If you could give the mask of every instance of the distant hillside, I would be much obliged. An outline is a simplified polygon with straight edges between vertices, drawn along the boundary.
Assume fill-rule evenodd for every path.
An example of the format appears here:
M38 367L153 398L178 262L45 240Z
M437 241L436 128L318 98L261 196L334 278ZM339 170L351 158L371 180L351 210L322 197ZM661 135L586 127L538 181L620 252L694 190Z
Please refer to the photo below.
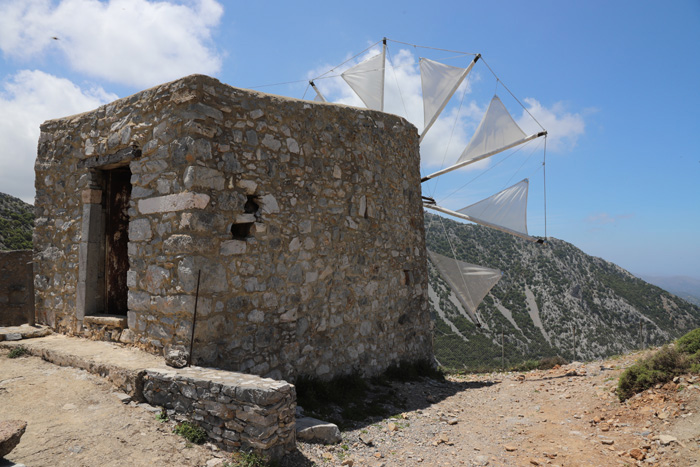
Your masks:
M485 326L480 329L469 319L447 284L430 264L429 284L436 330L434 339L436 359L445 366L474 369L497 366L501 363L501 338L504 343L504 355L507 363L514 364L524 360L560 355L566 358L589 359L609 356L645 346L663 344L700 325L700 308L638 278L610 262L587 255L569 243L553 238L543 245L533 243L477 225L467 225L425 214L427 248L446 256L454 257L442 226L446 229L459 260L501 270L505 274L477 310Z
M664 289L693 304L700 306L700 280L686 276L656 276L640 275L641 278L651 284L653 284Z
M26 203L19 199L0 192L0 250L7 250L32 249L32 232L34 220L34 207Z

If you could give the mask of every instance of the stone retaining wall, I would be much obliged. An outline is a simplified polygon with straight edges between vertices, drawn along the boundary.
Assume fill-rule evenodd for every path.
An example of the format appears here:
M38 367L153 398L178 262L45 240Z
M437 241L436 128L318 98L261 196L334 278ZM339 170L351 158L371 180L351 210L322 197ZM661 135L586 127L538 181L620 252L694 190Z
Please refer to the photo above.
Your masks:
M0 326L15 326L27 323L34 326L34 294L32 260L32 250L18 250L16 251L0 251Z
M166 407L189 417L206 430L212 440L228 449L253 450L272 459L277 459L295 449L295 423L296 395L294 386L283 381L276 381L255 376L198 368L184 368L169 372L161 370L147 370L144 377L143 396L151 404Z

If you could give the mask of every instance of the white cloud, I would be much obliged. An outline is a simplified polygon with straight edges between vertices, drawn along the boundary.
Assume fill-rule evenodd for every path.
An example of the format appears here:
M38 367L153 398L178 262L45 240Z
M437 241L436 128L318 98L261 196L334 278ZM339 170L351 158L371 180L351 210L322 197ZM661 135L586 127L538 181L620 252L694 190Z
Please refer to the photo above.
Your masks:
M577 113L572 114L566 111L564 104L560 102L555 103L552 107L547 108L535 99L531 98L525 98L524 101L528 106L528 110L548 132L547 141L547 147L554 152L561 153L571 151L575 146L579 136L583 135L585 131L585 124L582 116ZM531 134L541 130L541 129L524 110L518 122L521 127L527 134Z
M106 92L100 87L82 89L68 80L39 71L23 70L2 82L0 94L0 191L20 198L27 202L33 203L34 193L34 164L41 123L48 119L62 117L90 110L116 99L116 95Z
M223 13L223 7L214 0L191 0L175 3L165 1L127 0L112 0L105 2L94 0L62 0L57 5L48 0L16 0L3 3L3 11L0 17L0 48L4 54L22 60L52 53L62 55L73 70L112 82L140 87L146 87L194 73L215 74L221 69L221 58L215 49L211 40L212 29L217 26Z

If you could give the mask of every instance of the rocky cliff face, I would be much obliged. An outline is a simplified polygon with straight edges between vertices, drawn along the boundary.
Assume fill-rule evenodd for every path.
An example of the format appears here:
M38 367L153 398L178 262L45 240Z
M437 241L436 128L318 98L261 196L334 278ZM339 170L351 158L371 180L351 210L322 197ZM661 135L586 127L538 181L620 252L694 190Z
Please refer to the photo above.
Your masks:
M34 209L32 205L26 203L19 199L0 192L0 250L11 250L32 249L32 233L34 217Z
M586 359L599 358L651 345L661 345L700 325L700 308L638 278L616 265L599 258L591 257L567 242L552 238L542 245L531 243L503 233L476 225L465 225L426 213L425 222L428 249L453 258L452 248L459 260L502 270L504 275L476 311L484 325L480 329L468 317L445 282L431 265L429 283L435 329L435 354L441 364L452 367L485 368L502 365L502 357L509 365L525 360L560 355L569 358Z

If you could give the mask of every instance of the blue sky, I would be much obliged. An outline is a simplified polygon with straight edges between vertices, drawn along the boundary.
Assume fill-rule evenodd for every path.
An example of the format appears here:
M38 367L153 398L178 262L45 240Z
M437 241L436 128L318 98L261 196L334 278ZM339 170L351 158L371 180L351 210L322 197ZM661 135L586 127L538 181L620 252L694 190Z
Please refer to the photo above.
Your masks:
M154 85L193 73L206 73L230 85L301 98L307 89L305 80L316 77L385 37L413 44L481 54L500 79L549 131L547 154L547 234L571 242L585 252L612 261L636 274L700 276L700 2L694 0L664 2L636 1L562 1L358 2L249 2L111 0L0 0L0 191L33 201L33 165L40 122L81 112ZM436 170L444 157L460 153L495 90L524 129L531 125L523 110L479 63L422 147L423 174ZM443 201L448 208L461 208L530 176L529 228L532 234L543 235L542 148L531 145L501 162L496 158L480 167L486 173ZM387 94L392 80L402 86L409 113L415 114L415 69L411 64L419 55L466 67L466 58L389 42L389 54L396 67L387 74ZM424 189L440 199L481 173L464 169ZM330 100L352 104L360 102L338 78L316 81Z

